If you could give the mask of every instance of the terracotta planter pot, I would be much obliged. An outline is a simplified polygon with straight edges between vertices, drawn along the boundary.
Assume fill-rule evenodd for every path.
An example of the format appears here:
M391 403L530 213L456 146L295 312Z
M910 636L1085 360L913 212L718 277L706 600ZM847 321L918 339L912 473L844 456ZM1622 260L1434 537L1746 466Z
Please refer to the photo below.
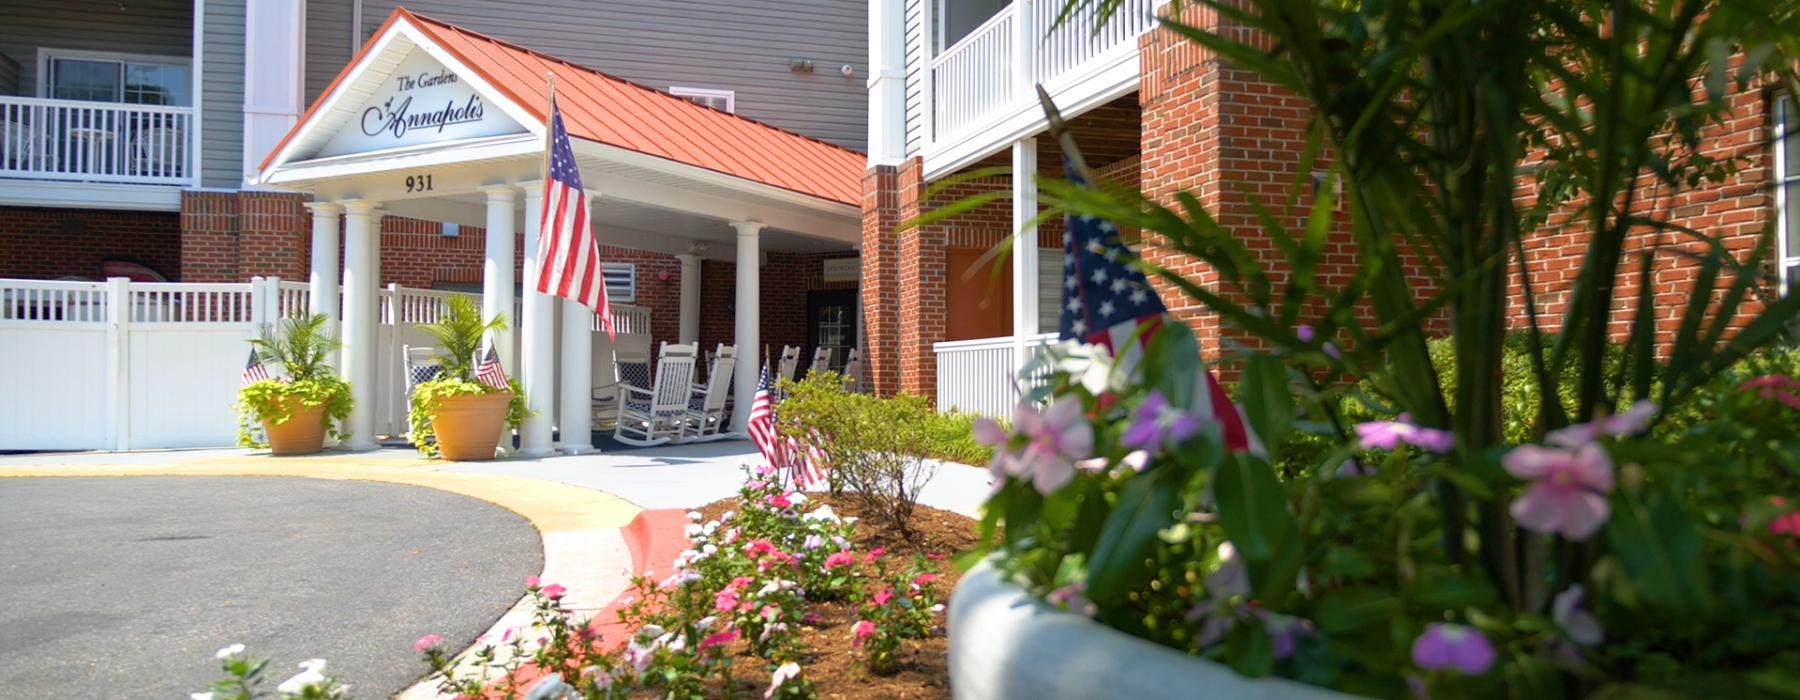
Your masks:
M490 460L494 458L505 424L508 406L512 396L512 392L498 392L487 394L450 397L440 399L434 408L431 419L441 457L446 460L461 461Z
M263 426L273 455L300 455L317 453L323 449L325 433L325 406L303 407L298 399L289 399L283 403L283 411L291 417L279 423L264 421Z
M1225 666L1140 639L1082 617L1051 608L1027 591L1003 579L997 569L983 562L959 581L949 604L949 665L951 690L958 700L1069 700L1093 698L1131 698L1139 700L1187 700L1200 697L1263 700L1346 700L1352 696L1279 678L1254 679L1242 676Z

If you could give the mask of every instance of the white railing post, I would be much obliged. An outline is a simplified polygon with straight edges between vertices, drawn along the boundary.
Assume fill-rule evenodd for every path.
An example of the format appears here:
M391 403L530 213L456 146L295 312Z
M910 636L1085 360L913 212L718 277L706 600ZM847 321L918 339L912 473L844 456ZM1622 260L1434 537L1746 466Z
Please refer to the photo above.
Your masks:
M1012 179L1012 227L1016 235L1012 248L1013 338L1013 377L1025 368L1032 356L1032 340L1039 332L1039 291L1038 228L1034 222L1038 206L1038 192L1035 179L1038 171L1037 137L1027 137L1014 143L1012 149L1013 174Z
M129 278L114 277L107 280L106 309L107 333L107 365L106 369L108 393L107 402L107 437L112 450L129 450L129 424L128 347L131 291Z
M1036 51L1039 38L1039 30L1035 25L1033 7L1035 0L1014 0L1006 11L1013 12L1012 80L1015 100L1029 101L1034 99L1036 83L1035 78Z

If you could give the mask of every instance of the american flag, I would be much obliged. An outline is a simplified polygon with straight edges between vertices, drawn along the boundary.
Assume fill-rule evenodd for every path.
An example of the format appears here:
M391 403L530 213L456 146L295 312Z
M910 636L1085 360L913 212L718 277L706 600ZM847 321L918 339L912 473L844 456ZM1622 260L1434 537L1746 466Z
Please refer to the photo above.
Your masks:
M1102 344L1114 352L1119 368L1134 373L1144 346L1169 318L1165 306L1142 272L1130 264L1136 257L1120 238L1114 223L1090 215L1068 216L1063 236L1064 276L1059 331L1060 339ZM1261 451L1239 411L1208 369L1200 373L1206 386L1195 395L1205 397L1193 409L1203 419L1219 420L1228 449ZM1069 181L1078 185L1087 184L1077 168L1070 162L1065 168ZM1133 334L1138 333L1138 345L1129 342Z
M249 353L248 360L242 374L241 385L246 385L271 378L265 366L260 360L256 351L252 349Z
M582 184L579 169L552 90L549 112L549 141L547 170L537 254L539 262L537 292L573 300L594 309L611 339L616 338L599 252L589 218L588 202Z
M502 365L493 346L489 345L476 371L476 380L482 384L495 388L504 390L510 388Z
M747 428L750 437L773 468L791 470L796 487L803 491L814 481L823 476L824 455L815 447L801 445L798 440L780 435L776 428L778 419L775 407L776 403L769 370L766 365L760 371L758 388L751 406Z

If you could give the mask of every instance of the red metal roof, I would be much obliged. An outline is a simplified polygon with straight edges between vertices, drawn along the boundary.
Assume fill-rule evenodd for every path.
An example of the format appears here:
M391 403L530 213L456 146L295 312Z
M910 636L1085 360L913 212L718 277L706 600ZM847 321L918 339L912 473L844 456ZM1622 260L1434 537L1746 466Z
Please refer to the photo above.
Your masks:
M369 49L401 19L410 23L542 122L547 108L547 72L556 75L558 102L570 135L857 207L867 158L864 154L706 106L409 11L399 7L262 164L265 168Z

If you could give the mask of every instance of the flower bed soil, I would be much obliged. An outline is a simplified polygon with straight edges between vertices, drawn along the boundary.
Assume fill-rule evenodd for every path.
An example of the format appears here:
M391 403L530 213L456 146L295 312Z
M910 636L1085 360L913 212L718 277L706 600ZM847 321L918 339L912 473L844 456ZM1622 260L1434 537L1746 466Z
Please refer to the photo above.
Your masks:
M907 641L902 648L898 672L885 676L872 675L861 662L852 643L851 627L857 620L855 607L847 603L809 603L806 610L816 616L814 623L799 630L799 638L810 652L800 661L820 698L950 698L947 661L948 639L941 634L927 639ZM853 497L834 497L823 494L810 494L816 501L826 503L839 515L858 518L853 539L857 552L883 546L895 562L911 560L915 555L955 555L976 545L976 521L964 515L920 505L909 520L910 537L865 519L862 505ZM733 673L741 697L758 697L769 682L765 662L740 649ZM699 508L705 521L715 520L726 511L741 510L739 498L727 498ZM942 561L942 576L934 583L945 600L960 576L949 561Z

